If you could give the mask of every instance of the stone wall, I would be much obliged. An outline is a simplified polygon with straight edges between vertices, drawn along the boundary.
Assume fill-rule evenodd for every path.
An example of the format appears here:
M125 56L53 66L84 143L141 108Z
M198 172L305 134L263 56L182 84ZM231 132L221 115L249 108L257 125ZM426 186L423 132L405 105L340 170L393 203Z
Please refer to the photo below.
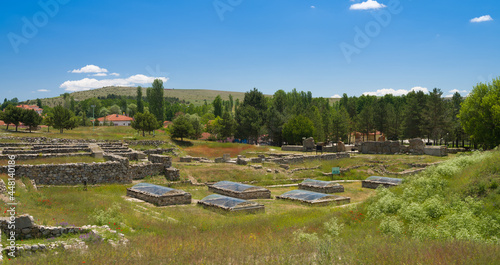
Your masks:
M16 161L21 160L28 160L42 158L61 157L66 157L85 156L91 156L91 153L87 152L83 152L85 153L73 153L65 154L67 153L61 154L62 153L46 154L23 154L17 155L16 153ZM9 160L8 155L0 155L0 160Z
M303 146L295 145L283 145L281 148L282 151L287 151L300 152L305 151L305 148Z
M180 173L179 169L174 168L170 167L165 169L165 178L169 181L176 181L180 180Z
M400 142L398 141L386 141L382 142L372 141L365 141L367 142L362 142L360 151L364 154L396 154L401 152Z
M87 148L49 148L33 150L23 150L19 149L15 150L9 149L5 150L5 148L2 152L2 154L41 154L62 153L76 153L81 151L86 152L91 152L90 148L86 147Z
M445 146L425 146L424 150L424 154L434 156L447 156L447 147Z
M158 140L125 140L126 143L130 145L151 145L158 146L166 143L164 142L166 141Z
M57 227L41 226L34 223L33 217L26 215L22 215L15 218L14 222L15 226L13 230L8 229L9 221L8 217L2 217L0 220L0 227L3 233L4 233L9 237L12 230L15 233L16 240L23 239L43 238L58 237L65 234L72 234L87 233L92 231L88 229L84 229L80 227L63 227L59 226Z
M128 176L132 179L134 180L143 179L147 176L155 176L164 173L165 169L164 165L163 164L151 163L143 163L139 164L130 164L128 168Z
M167 148L165 149L160 148L156 149L144 150L143 152L148 155L151 154L156 154L171 153L175 153L173 152L177 149L173 148Z
M111 161L99 163L90 163L92 164L82 163L54 164L38 165L16 165L15 168L17 177L25 176L35 181L36 185L72 185L81 184L85 179L89 184L106 183L131 183L132 179L128 175L128 160L122 157L106 154L105 158ZM8 166L2 166L0 169L0 173L7 173Z
M387 188L397 186L397 184L388 183L384 182L379 182L367 180L363 180L362 183L362 188L366 188L375 189L380 186L383 186Z
M131 189L129 188L127 191L127 196L140 199L149 202L158 206L174 205L185 204L191 204L191 194L189 193L178 190L178 193L170 194L165 195L161 196L148 193Z
M165 165L165 167L170 167L172 164L172 157L164 155L155 154L152 154L148 155L148 160L153 163L159 163Z

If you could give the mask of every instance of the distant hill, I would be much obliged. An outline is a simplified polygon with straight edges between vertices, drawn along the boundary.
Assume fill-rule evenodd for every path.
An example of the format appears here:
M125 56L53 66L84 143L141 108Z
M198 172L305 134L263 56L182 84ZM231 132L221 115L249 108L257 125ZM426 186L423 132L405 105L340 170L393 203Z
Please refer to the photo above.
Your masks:
M165 97L175 97L198 106L204 104L205 99L209 104L215 99L217 95L221 96L223 100L229 100L229 95L232 95L234 102L237 98L242 102L244 98L244 92L224 91L200 89L165 89L164 93ZM135 98L137 87L104 87L97 89L89 90L70 93L70 96L74 97L75 101L80 101L95 97L105 97L112 94L119 96L131 96ZM64 103L63 96L48 98L42 98L42 104L51 107L53 107ZM332 103L341 100L337 98L329 98L329 102ZM36 104L36 100L27 100L28 104ZM146 87L142 88L144 98L146 95ZM264 95L267 97L272 97L272 95Z
M238 99L243 102L245 92L219 91L215 90L193 89L165 89L164 94L167 97L175 97L188 102L198 105L202 105L206 99L209 104L215 99L217 95L221 96L223 100L229 100L229 95L232 95L234 101ZM70 93L70 96L73 96L76 101L79 101L95 97L106 97L107 95L114 94L120 96L136 96L137 87L105 87L97 89ZM43 104L52 107L63 103L63 99L60 95L59 97L47 98L42 99ZM147 88L143 87L143 96L145 97Z

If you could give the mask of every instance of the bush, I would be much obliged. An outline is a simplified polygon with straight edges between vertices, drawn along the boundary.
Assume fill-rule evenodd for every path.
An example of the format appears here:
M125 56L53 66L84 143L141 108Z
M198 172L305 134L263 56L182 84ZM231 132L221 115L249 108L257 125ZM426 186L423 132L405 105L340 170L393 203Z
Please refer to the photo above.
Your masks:
M121 208L118 203L114 203L111 207L105 210L102 210L96 209L90 217L91 221L97 225L107 225L111 223L114 224L119 224L122 222L123 218L120 212Z

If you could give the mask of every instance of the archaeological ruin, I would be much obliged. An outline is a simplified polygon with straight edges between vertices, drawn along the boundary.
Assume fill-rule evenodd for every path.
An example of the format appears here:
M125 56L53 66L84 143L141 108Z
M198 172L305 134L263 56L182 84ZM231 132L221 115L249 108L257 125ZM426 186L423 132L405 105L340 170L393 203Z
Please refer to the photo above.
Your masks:
M380 186L389 187L397 186L401 184L403 180L403 179L398 178L394 178L377 176L371 176L364 180L362 182L362 187L365 188L375 189Z
M271 198L271 193L268 189L260 187L229 181L221 181L208 186L208 190L215 193L232 197L246 200L251 199L266 199Z
M344 192L344 188L343 185L341 185L332 181L324 181L311 179L307 179L297 185L300 190L305 190L323 193L337 193Z
M217 194L213 194L204 198L197 203L205 208L212 209L217 209L229 212L241 212L250 213L265 212L265 206L256 202L226 196Z
M187 204L191 204L191 194L187 192L162 186L152 184L148 183L139 183L130 188L127 189L127 196L145 201L153 204L159 206L161 206Z
M342 196L322 193L304 190L292 190L283 194L275 197L278 199L296 201L310 205L324 206L333 204L337 205L346 204L350 203L350 198Z

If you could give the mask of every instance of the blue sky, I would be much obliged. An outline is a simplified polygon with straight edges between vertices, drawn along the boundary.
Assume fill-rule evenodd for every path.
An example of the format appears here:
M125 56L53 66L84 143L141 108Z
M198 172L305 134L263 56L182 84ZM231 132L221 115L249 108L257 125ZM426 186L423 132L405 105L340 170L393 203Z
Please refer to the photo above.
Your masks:
M463 1L439 0L354 0L207 0L101 1L55 0L27 1L5 0L0 12L0 99L17 97L22 100L57 96L63 93L109 85L150 85L154 78L163 78L166 88L189 89L210 89L246 92L255 87L267 94L273 94L277 89L311 91L315 97L330 97L346 93L351 96L359 96L365 93L380 95L386 93L403 94L411 90L431 90L435 87L442 89L446 96L458 90L465 96L476 83L490 81L500 75L500 2L493 0Z

